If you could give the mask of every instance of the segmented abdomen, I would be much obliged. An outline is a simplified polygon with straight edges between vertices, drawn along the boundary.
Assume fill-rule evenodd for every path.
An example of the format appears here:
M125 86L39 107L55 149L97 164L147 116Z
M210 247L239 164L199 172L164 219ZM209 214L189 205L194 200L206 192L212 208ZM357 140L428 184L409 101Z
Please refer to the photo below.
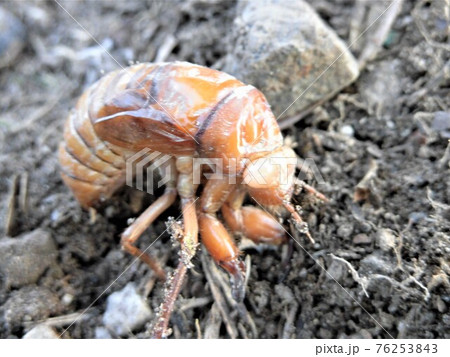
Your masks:
M154 64L148 63L140 64L110 73L91 86L80 98L74 111L69 114L64 131L64 140L58 149L63 181L70 187L77 199L84 208L90 207L107 198L125 182L125 159L144 147L176 155L192 155L195 150L195 136L202 121L199 117L206 118L202 114L210 112L210 106L215 104L220 96L224 96L235 87L244 85L227 74L187 63L176 62L174 63ZM130 117L140 109L139 119L144 118L147 127L140 125Z
M125 182L125 161L124 152L120 152L98 137L91 120L92 113L100 108L110 97L115 95L128 85L133 75L140 75L152 69L148 63L127 68L127 72L123 70L113 72L104 77L86 91L79 99L75 109L71 111L67 119L64 130L64 139L59 148L59 158L61 166L61 175L66 185L70 188L81 205L86 208L94 206L98 202L108 198L118 188Z

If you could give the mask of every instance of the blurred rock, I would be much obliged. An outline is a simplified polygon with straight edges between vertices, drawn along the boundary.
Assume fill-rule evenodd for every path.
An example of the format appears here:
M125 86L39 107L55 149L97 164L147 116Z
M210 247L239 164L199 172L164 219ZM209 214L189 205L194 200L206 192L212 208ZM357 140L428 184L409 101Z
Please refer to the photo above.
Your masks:
M40 229L33 231L16 238L4 238L0 239L0 275L5 281L6 287L19 287L28 284L35 283L46 269L55 263L58 255L57 248L52 238L49 233Z
M61 299L62 304L67 306L71 304L73 302L74 298L75 297L71 294L66 293L66 294L63 295Z
M51 13L48 8L45 7L45 5L40 4L40 6L36 6L30 2L26 7L25 5L22 9L24 17L24 20L28 27L33 28L35 33L37 28L41 30L45 30L52 25L52 18Z
M151 318L152 314L144 298L139 295L134 284L133 283L129 283L121 290L110 295L107 300L106 310L103 316L103 322L106 328L113 333L118 336L126 335L130 332L144 325Z
M361 330L345 338L358 339L371 339L373 338L371 334L368 330L364 329L361 329Z
M445 313L447 311L447 307L444 301L438 296L436 298L436 302L435 302L437 310L441 313Z
M25 32L25 27L15 16L4 8L0 7L0 68L12 64L24 46Z
M271 105L275 115L284 117L305 110L318 101L329 98L356 79L359 74L357 62L351 53L346 49L346 45L324 22L307 3L300 1L267 0L250 2L241 0L237 8L238 16L235 20L231 43L232 47L226 61L224 70L246 83L252 84L263 92ZM288 111L284 111L292 104Z
M375 115L379 118L383 116L393 117L392 113L397 113L399 107L399 103L398 99L402 92L402 79L401 62L397 60L379 62L368 71L363 74L358 82L359 89L364 102L367 104L368 112L373 115Z
M373 274L380 274L390 276L392 275L395 268L395 259L389 256L383 254L383 252L378 250L371 254L365 257L361 260L360 265L358 272L361 276L369 276Z
M362 233L360 234L358 234L353 237L353 243L355 244L362 245L367 244L371 244L372 240L371 237L366 234Z
M108 330L104 327L96 327L95 330L95 338L98 339L111 339L112 337Z
M28 332L21 338L26 339L57 339L60 337L59 336L52 327L48 326L44 324L39 324L32 329Z
M324 339L332 339L333 337L333 331L329 330L331 329L323 328L321 327L318 332L318 334L319 338Z
M350 237L353 231L353 225L349 223L344 223L340 225L337 231L337 235L338 237L346 239Z
M397 238L391 230L382 228L377 231L376 235L377 243L380 248L385 251L389 251L396 248L396 242Z
M48 289L43 287L32 286L28 286L12 292L10 297L1 308L0 310L3 314L3 318L8 329L13 329L24 325L22 324L45 319L52 315L57 314L62 310L60 302L57 295Z
M288 287L282 284L279 284L275 286L275 292L280 298L283 302L288 303L293 302L295 299L294 295L291 289Z
M439 111L434 113L434 116L432 124L432 129L440 134L442 138L450 139L450 112Z
M327 277L329 277L338 282L342 282L342 279L346 276L348 269L346 265L339 261L335 259L333 259L330 265L327 270Z
M343 125L339 130L340 133L349 137L353 137L355 132L354 128L350 125Z

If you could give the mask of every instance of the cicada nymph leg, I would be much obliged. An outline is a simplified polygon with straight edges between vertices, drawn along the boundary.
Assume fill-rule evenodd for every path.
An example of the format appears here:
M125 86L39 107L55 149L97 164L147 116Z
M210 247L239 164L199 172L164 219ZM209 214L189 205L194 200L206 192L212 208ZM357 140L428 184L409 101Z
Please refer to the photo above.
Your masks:
M176 183L176 173L174 160L173 160L167 164L173 166L172 170L168 171L171 175L168 180L164 194L151 204L130 226L125 229L121 236L121 244L123 249L144 262L152 269L161 280L165 280L165 273L155 258L151 257L148 253L144 252L135 246L134 244L143 233L157 218L161 214L173 204L177 196Z
M187 269L191 267L191 260L195 255L198 244L198 223L196 211L196 205L195 194L197 186L193 182L193 162L192 157L179 157L176 161L176 166L178 173L177 190L181 200L183 218L184 232L181 242L180 260L176 270L168 281L168 285L163 303L161 305L159 313L152 331L153 338L162 338L168 335L167 329L171 314L173 310L175 302L179 294L183 284Z
M298 190L303 190L319 199L320 200L324 202L329 202L328 198L323 194L319 191L302 180L296 178L295 183L295 189Z
M239 258L240 252L236 246L233 238L221 222L217 218L216 213L223 204L232 190L232 186L229 182L228 176L224 178L209 179L202 194L200 206L201 213L199 219L202 242L217 264L226 270L231 275L232 292L234 299L238 301L243 301L245 294L245 265Z
M281 224L269 213L259 208L252 206L243 206L246 193L244 190L235 189L229 196L222 208L223 217L231 231L241 234L256 243L265 243L278 245L286 242L285 230Z

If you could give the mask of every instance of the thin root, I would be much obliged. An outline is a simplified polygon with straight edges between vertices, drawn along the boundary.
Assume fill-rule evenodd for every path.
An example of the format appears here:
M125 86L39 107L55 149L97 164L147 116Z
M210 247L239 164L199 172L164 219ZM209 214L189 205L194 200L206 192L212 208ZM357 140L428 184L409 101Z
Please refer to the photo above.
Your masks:
M167 278L167 283L169 286L165 295L164 302L160 305L160 310L151 334L153 338L159 339L168 337L170 334L170 330L168 330L168 325L173 308L182 286L188 268L184 263L180 261L176 270L172 276L168 280Z

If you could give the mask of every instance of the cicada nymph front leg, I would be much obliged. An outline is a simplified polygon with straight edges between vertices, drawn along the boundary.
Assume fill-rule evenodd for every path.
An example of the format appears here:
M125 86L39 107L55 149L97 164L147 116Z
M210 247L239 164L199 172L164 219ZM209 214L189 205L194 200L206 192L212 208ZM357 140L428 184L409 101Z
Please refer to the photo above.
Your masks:
M194 256L196 252L198 244L198 221L196 211L196 203L195 194L197 187L193 179L193 157L179 157L176 161L176 168L178 172L177 190L181 200L184 230L181 240L181 245L180 260L175 271L167 283L168 284L164 300L162 304L155 324L153 328L152 334L154 338L160 338L165 337L169 334L167 330L171 314L173 310L175 302L181 290L187 270L191 267L191 260Z
M232 293L233 297L236 301L243 301L245 294L245 265L240 258L240 253L235 243L233 238L222 223L218 219L216 214L224 203L234 186L230 184L228 176L219 178L211 178L206 184L201 198L199 219L202 242L217 264L226 270L231 276Z
M242 235L256 243L266 243L275 245L279 245L286 242L285 229L270 213L253 206L242 206L246 195L246 191L240 188L236 188L229 196L222 207L222 213L225 221L231 231Z

